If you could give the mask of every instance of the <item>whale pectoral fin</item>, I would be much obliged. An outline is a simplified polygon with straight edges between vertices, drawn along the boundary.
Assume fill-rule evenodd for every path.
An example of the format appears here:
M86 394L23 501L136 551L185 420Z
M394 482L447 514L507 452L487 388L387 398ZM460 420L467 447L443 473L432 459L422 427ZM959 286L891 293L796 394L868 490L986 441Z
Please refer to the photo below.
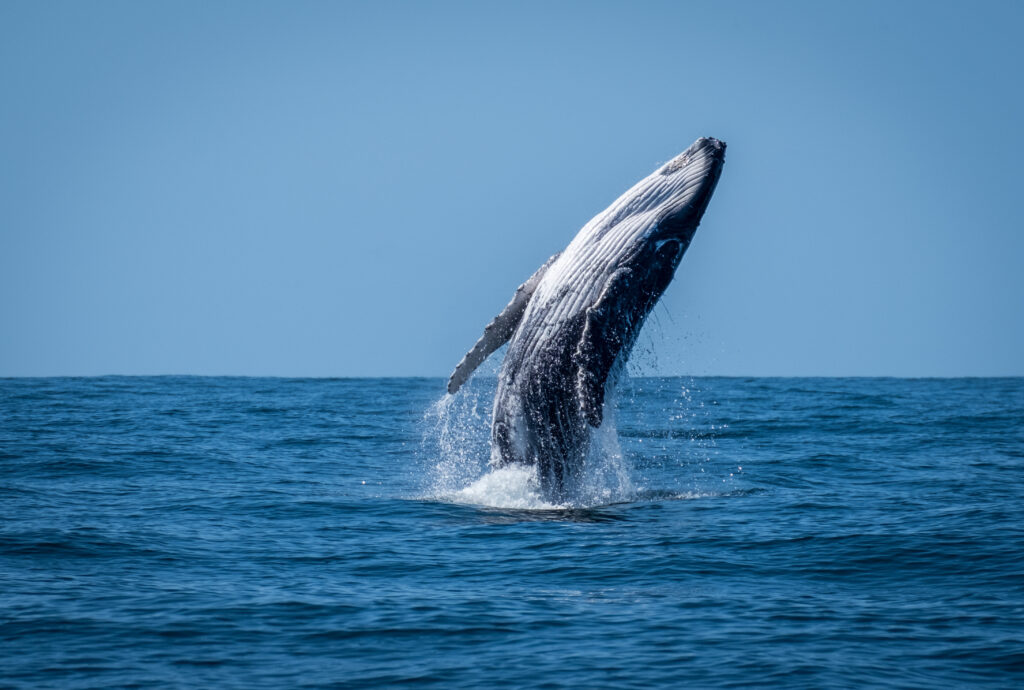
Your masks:
M509 340L522 318L530 299L547 270L559 256L560 252L551 257L526 281L518 287L512 299L504 309L485 327L483 335L457 365L448 382L447 389L449 394L455 394L479 365L492 353Z
M573 359L578 366L577 387L580 407L586 420L591 426L599 427L602 422L606 382L616 361L623 349L628 352L647 315L670 282L684 248L678 240L667 240L656 244L632 266L618 269L607 279L601 294L594 305L588 309L581 338Z
M578 367L577 380L577 392L580 408L586 421L593 427L599 427L602 423L606 381L631 327L629 310L626 304L631 284L637 278L630 268L621 268L611 275L595 305L587 310L582 336L573 358Z

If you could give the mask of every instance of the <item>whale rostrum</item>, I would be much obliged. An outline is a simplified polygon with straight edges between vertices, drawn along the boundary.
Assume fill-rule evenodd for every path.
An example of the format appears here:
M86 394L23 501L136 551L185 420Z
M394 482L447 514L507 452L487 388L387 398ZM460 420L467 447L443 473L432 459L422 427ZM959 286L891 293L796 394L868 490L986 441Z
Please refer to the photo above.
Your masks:
M536 465L542 490L549 499L562 500L586 459L591 429L602 425L606 392L614 386L646 318L671 281L714 192L724 162L725 144L715 138L702 138L633 187L585 225L563 251L553 256L516 290L511 302L484 328L484 334L459 363L448 381L448 392L453 395L486 358L505 343L509 344L499 375L491 429L491 465L514 463Z

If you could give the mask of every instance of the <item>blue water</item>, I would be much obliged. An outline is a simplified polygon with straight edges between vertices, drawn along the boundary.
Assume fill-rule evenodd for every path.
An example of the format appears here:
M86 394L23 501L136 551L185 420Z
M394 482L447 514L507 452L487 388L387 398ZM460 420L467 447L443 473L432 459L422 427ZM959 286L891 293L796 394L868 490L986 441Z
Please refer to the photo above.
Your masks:
M493 381L477 379L454 402L438 403L444 382L432 379L113 378L0 380L0 685L15 687L372 687L402 684L429 687L1024 687L1024 379L633 379L622 384L617 421L620 436L599 438L587 479L572 505L548 506L526 472L486 472L486 420Z

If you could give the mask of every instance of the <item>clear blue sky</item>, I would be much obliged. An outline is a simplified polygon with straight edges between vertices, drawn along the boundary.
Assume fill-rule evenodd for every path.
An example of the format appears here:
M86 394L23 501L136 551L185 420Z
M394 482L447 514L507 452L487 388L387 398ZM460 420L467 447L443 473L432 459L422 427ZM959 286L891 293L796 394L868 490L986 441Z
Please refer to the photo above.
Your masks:
M1024 375L1024 133L1024 2L691 2L641 3L5 2L0 13L0 375L189 374L304 375L447 375L521 281L631 184L705 134L725 139L730 149L716 197L655 318L656 367L664 373L782 375Z

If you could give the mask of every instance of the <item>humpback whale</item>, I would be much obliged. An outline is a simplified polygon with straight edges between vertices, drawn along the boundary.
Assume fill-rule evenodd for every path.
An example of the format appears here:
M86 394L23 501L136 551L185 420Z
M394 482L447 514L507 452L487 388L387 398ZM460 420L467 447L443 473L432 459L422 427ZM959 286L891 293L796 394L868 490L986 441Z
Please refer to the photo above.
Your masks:
M646 318L671 281L714 192L724 161L725 143L713 138L702 138L634 186L584 226L566 248L548 260L516 290L510 303L486 326L482 337L457 365L448 382L447 392L454 395L477 367L506 341L509 345L499 375L491 428L491 466L519 463L536 466L541 488L548 499L564 500L585 462L592 430L602 425L605 405Z

